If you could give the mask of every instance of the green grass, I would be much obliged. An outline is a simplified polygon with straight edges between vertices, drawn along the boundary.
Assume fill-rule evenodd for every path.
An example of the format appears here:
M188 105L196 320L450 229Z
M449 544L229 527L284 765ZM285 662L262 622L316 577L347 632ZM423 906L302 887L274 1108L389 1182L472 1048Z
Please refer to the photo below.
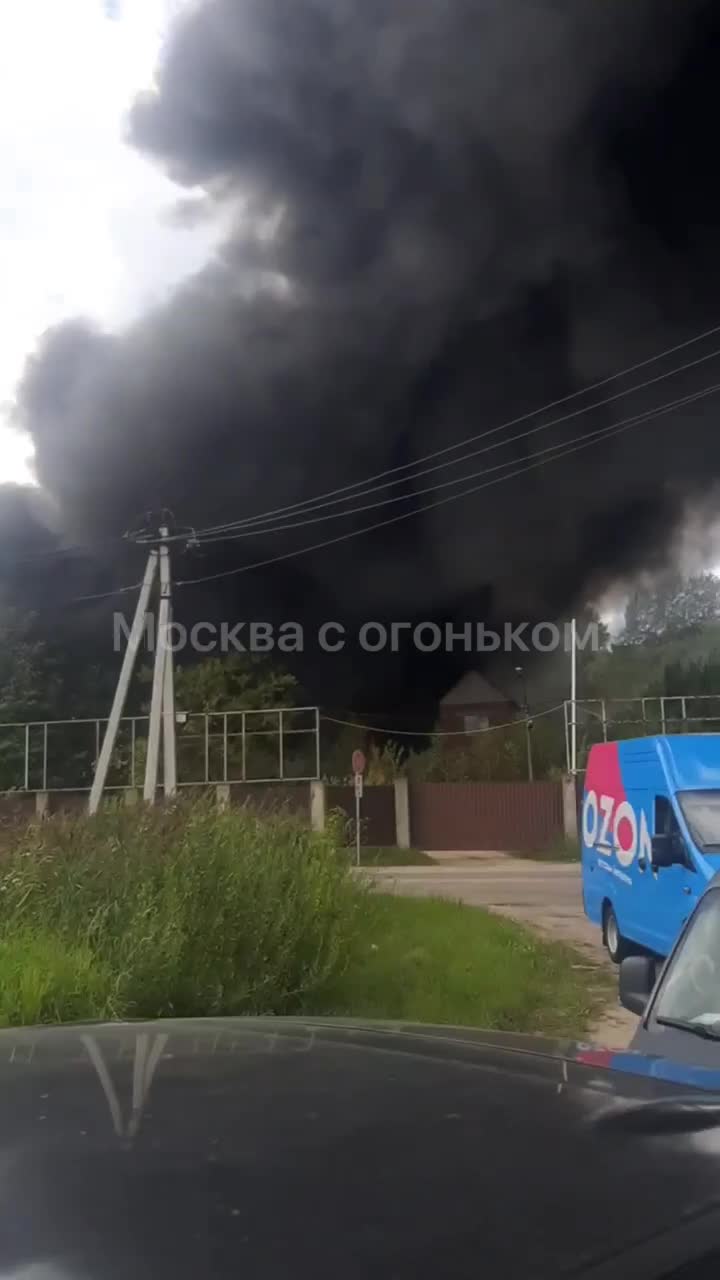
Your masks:
M111 1018L115 1011L112 998L113 984L112 974L87 945L80 942L73 943L49 934L41 935L19 930L0 942L0 1025L13 1026Z
M290 817L230 809L222 813L205 800L165 809L112 809L95 817L57 817L16 834L0 870L0 1026L135 1017L305 1013L470 1025L518 1030L580 1033L594 1010L585 972L573 970L573 952L538 940L522 927L469 907L438 900L404 899L378 894L352 872L336 828L316 835Z
M412 866L435 865L434 861L428 854L416 849L403 849L396 847L379 848L363 847L361 851L361 865L374 867ZM352 861L354 862L356 852L354 848L348 851Z
M338 857L333 832L318 836L286 816L257 817L247 810L219 811L209 801L163 809L112 810L92 819L59 817L20 834L0 875L0 1024L84 1018L177 1016L292 1012L317 988L341 972L362 922L368 893Z
M472 1026L519 1031L540 1031L550 1034L579 1034L597 1010L604 992L589 990L587 971L572 969L579 956L563 945L541 942L521 926L471 907L436 899L416 899L377 894L368 905L367 919L346 971L337 981L330 981L303 1006L306 1012Z

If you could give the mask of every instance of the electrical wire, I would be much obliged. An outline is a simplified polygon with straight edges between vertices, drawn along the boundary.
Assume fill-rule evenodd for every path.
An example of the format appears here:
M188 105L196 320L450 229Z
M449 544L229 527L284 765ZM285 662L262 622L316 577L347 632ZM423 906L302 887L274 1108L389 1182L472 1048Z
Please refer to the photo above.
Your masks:
M398 503L411 501L423 495L456 486L514 465L519 460L512 459L461 477L373 503L323 515L289 524L267 528L253 528L202 539L201 545L239 540L247 537L285 532L334 519L343 518ZM591 442L595 437L602 437L616 428L637 419L637 414L631 419L625 419L619 422L536 451L533 455L535 459L545 454L555 453L570 445L583 441ZM720 383L716 383L700 392L684 396L660 406L664 411L683 406L720 389ZM482 453L501 447L496 444L478 452ZM526 432L512 440L521 439L534 432ZM536 431L546 429L541 427L532 429Z
M283 518L288 517L295 512L309 514L323 507L313 505L320 502L324 506L337 505L343 501L348 501L369 495L374 490L358 493L353 492L367 485L371 485L390 476L396 476L405 471L412 471L413 475L407 476L403 480L389 481L390 485L418 479L423 475L446 466L464 462L478 454L474 453L444 463L436 468L430 468L426 471L416 471L424 463L457 451L479 440L508 429L543 413L598 389L700 342L720 332L720 325L711 328L655 355L617 372L586 387L550 402L539 408L501 424L497 427L467 438L465 440L423 456L413 462L388 469L375 475L320 495L291 504L239 521L208 527L204 530L198 531L198 535L216 533L225 530L239 529L254 524L261 524L274 517ZM352 531L326 543L299 549L284 556L273 558L255 565L246 566L218 575L209 575L204 578L186 580L182 585L189 585L194 582L209 581L215 578L248 571L254 568L259 568L293 556L303 554L354 537L416 514L453 499L443 499L438 502L412 512L405 513L388 521L384 521L363 530ZM719 352L713 352L708 356L679 368L646 383L630 388L616 396L582 409L578 413L589 411L635 391L674 375L714 357ZM138 583L104 592L93 593L76 597L68 603L81 603L104 599L138 590L142 584ZM78 547L60 548L38 554L37 559L68 554L80 554L86 551L92 552L92 548ZM547 429L579 414L573 413L551 423L543 424L540 429ZM510 479L514 475L532 468L526 467L518 471L492 482L496 483L501 479ZM477 491L477 488L452 497L459 498ZM521 437L515 437L491 447L499 447ZM37 558L34 556L24 558L16 563L25 563ZM650 416L658 416L667 410L651 411ZM374 491L389 487L389 484L381 484ZM586 444L596 443L595 439L586 439ZM211 542L219 539L206 538L201 541ZM691 399L701 398L702 394L711 394L710 390ZM333 502L324 502L325 499L338 499ZM281 528L294 528L299 526L281 526ZM338 498L343 494L348 494L348 498ZM259 532L274 532L260 529ZM464 481L473 477L463 477ZM644 416L636 421L644 420ZM344 514L354 514L350 511ZM531 465L545 465L541 463ZM403 500L398 498L392 501Z
M708 388L653 409L644 412L613 426L596 431L570 447L564 445L552 446L542 452L556 455L537 461L537 457L527 465L491 481L391 518L357 530L353 530L334 538L231 570L177 582L176 586L185 586L216 580L250 571L331 546L411 517L464 497L565 456L597 443L604 438L620 434L634 426L653 419L677 408L694 402L713 394L720 388L720 384L713 384ZM142 581L102 592L92 593L72 598L67 604L76 604L111 598L118 595L129 594L140 589ZM275 532L272 530L261 530L258 532ZM355 513L351 510L345 514Z
M501 724L489 726L476 730L436 731L421 731L397 730L342 720L320 713L320 720L329 723L345 727L349 727L377 733L388 734L394 737L436 737L440 738L460 736L465 737L482 735L517 726L526 726L541 718L551 715L563 710L564 704L563 703L532 715Z
M298 502L237 521L227 522L198 530L198 536L220 532L296 512L313 504L345 494L362 487L409 470L413 471L422 464L456 451L487 437L513 427L600 388L665 358L720 332L720 325L634 365L613 374L591 385L506 422L457 443L421 457L412 462L388 469L376 475ZM696 364L715 357L719 352L713 352L708 356L682 366L660 377L638 385L612 397L580 410L568 417L596 408L692 367ZM440 465L445 466L464 461L463 457ZM567 417L563 417L556 422L566 421Z
M229 570L177 582L177 587L215 581L279 563L298 556L326 548L393 524L460 499L544 465L598 443L598 439L586 440L570 448L565 448L553 457L532 462L505 475L472 487L460 494L455 494L357 530L353 530L327 540ZM602 438L621 434L635 426L664 414L678 406L674 403L668 406L646 411L621 425L609 428L603 434ZM702 398L712 393L716 388L709 388L687 398L688 403Z
M83 603L110 598L122 594L129 594L139 590L143 585L142 580L137 583L116 588L104 592L94 593L74 597L66 603L73 604Z

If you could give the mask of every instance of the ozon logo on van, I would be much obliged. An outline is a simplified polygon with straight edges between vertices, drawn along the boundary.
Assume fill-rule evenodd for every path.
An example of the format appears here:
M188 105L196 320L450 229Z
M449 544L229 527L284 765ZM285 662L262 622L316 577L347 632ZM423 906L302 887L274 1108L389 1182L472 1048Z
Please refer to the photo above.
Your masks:
M613 852L621 866L630 867L639 852L641 857L649 859L651 850L651 838L645 812L641 811L639 816L627 799L621 799L605 794L598 795L595 790L589 790L585 796L582 819L584 844L589 847L601 846Z
M584 847L597 847L598 851L616 857L621 866L628 868L638 855L649 860L651 849L651 838L646 815L642 810L638 813L628 799L624 783L617 742L596 745L591 753L588 765L582 817Z

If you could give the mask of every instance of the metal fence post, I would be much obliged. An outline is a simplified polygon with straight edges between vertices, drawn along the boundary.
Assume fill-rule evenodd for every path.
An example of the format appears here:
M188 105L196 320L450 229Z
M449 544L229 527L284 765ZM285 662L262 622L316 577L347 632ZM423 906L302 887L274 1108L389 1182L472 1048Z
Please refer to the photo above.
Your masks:
M209 714L206 712L204 716L205 729L204 738L205 770L205 782L209 783L210 766L209 729Z
M607 712L606 701L604 698L601 703L602 724L603 734L603 741L608 742L608 735Z
M278 716L279 742L279 779L284 781L284 765L283 720L283 711L279 709Z
M666 731L666 722L665 701L665 697L661 697L660 701L661 703L661 716L662 734L665 735Z
M566 770L568 774L571 772L570 751L570 738L569 729L568 706L567 700L563 702L564 718L565 741L566 751Z
M136 721L134 716L131 721L131 787L136 787Z
M320 779L321 769L320 740L320 715L319 708L315 707L315 735L316 757L316 778Z
M42 788L43 792L47 792L48 762L48 722L44 722L43 727L43 771L42 775L43 779L43 783Z
M224 782L228 782L228 712L223 713L223 778Z
M29 750L30 746L30 725L28 722L25 726L25 751L24 774L24 787L25 791L29 791L29 776L30 754Z
M241 714L242 752L242 779L244 783L246 780L246 716L244 710Z

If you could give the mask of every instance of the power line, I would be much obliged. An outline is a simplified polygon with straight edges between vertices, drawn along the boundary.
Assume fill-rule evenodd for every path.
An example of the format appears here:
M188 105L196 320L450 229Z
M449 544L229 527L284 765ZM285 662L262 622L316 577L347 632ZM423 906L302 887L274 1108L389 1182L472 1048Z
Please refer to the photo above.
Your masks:
M592 445L666 413L705 398L720 389L720 384L713 385L654 409L648 410L607 428L600 429L588 436L576 439L580 442L553 446L541 452L556 455L538 460L537 455L530 463L507 474L469 489L358 530L353 530L328 540L233 569L192 579L179 580L176 585L183 586L212 581L269 566L297 556L325 548L425 512L460 499ZM74 597L68 603L73 604L105 599L139 590L141 582L105 591ZM266 533L284 530L292 526L281 526L279 530L259 530ZM477 474L487 474L496 467ZM353 509L344 514L355 514Z
M431 471L438 470L443 466L455 465L478 455L473 453L442 464L438 467L419 472L415 469L423 463L456 451L470 444L530 419L540 414L600 388L689 347L720 332L720 324L659 353L613 374L569 395L555 400L539 408L504 423L497 427L468 438L461 442L423 456L411 463L404 464L384 471L374 476L305 500L239 521L209 527L199 532L211 534L225 530L239 529L252 524L265 522L275 516L283 518L307 508L306 514L312 514L312 510L320 510L324 506L337 505L337 502L323 502L324 499L332 499L341 494L350 494L354 490L361 489L365 485L373 485L375 481L382 480L388 476L393 476L405 471L414 470L414 474L401 481L392 481L391 484L414 480ZM542 424L537 430L548 429L581 413L586 412L641 389L674 375L714 357L720 353L716 351L707 356L673 370L666 374L639 385L608 399L546 424ZM290 555L299 555L346 539L410 516L431 508L425 507L373 526L365 530L353 531L327 543L300 549ZM108 598L116 595L129 593L139 589L141 582L104 592L93 593L73 598L69 603L77 603ZM51 557L56 555L92 553L93 547L73 546L50 550L38 554L37 558ZM234 573L244 572L256 567L261 567L265 564L274 563L276 559L284 559L288 556L274 558L257 565L246 566L229 572ZM368 496L370 492L389 487L385 484L377 486L377 490L369 490L365 493L354 493L353 498ZM715 388L710 388L706 391L694 397L690 397L683 403L688 403L712 392ZM498 443L490 448L501 447L523 437L522 435ZM223 575L211 575L207 578L187 580L189 582L210 580L216 576L227 576ZM650 411L650 416L657 416L666 411L664 407L657 411ZM35 556L30 556L14 563L23 563L35 559ZM478 490L468 490L466 494L453 495L458 498L465 496ZM336 499L338 502L353 500L349 497ZM445 499L430 505L435 506L452 499ZM207 538L202 541L212 542L220 539ZM117 539L103 539L104 542L117 542ZM260 530L260 532L274 532L274 530ZM596 441L587 439L588 444ZM520 470L511 474L521 474ZM292 528L299 526L280 526ZM509 475L501 479L510 479ZM353 514L353 509L346 513ZM466 480L473 477L462 477ZM313 506L317 503L323 506ZM638 422L644 419L638 418ZM521 470L531 469L527 467Z
M110 598L117 595L133 593L142 587L142 580L137 583L116 588L103 592L88 594L74 597L67 603L72 604L82 603Z
M564 449L554 457L532 462L506 475L473 487L460 494L455 494L357 530L350 531L319 543L296 549L246 565L197 578L178 581L177 586L184 586L214 581L262 568L305 554L326 548L391 525L480 491L524 473L599 442L596 438L589 441L585 439L582 443ZM609 428L603 434L602 438L620 434L643 422L660 416L678 406L674 403L669 406L647 411L621 425ZM714 387L687 397L686 403L701 399L715 391Z
M414 516L477 492L597 443L608 437L621 434L635 426L663 415L675 409L700 400L720 390L720 384L714 384L707 388L654 409L646 411L611 427L601 429L581 439L578 444L550 446L544 453L554 453L554 457L536 459L508 474L429 504L358 530L353 530L328 540L247 565L198 578L181 580L176 583L177 587L213 581L261 568L304 554L325 548ZM73 604L105 599L139 590L142 582L77 597L68 602Z
M334 718L320 713L320 720L326 722L345 727L350 727L376 733L388 734L397 737L454 737L458 736L467 737L472 736L476 737L503 729L515 727L526 726L538 719L554 714L563 709L564 704L562 703L544 711L501 724L489 726L476 730L436 731L420 731L398 730L363 724Z
M510 459L505 462L447 481L377 502L323 515L289 524L265 528L252 528L202 539L201 545L239 540L247 537L285 532L334 519L343 518L398 503L411 501L428 493L456 486L514 465L518 459ZM618 423L595 430L537 451L533 454L534 458L557 452L580 441L590 442L597 437L601 437L618 427L637 420L637 414L631 419L625 419ZM682 406L720 389L720 383L716 383L700 392L684 396L660 406L663 411ZM546 428L541 426L511 439L519 440ZM497 443L477 452L484 453L500 447Z
M301 501L241 520L210 526L198 531L199 535L214 533L292 513L324 499L333 499L340 495L398 474L403 471L412 470L425 463L454 452L489 436L510 428L598 389L680 351L720 332L720 325L588 386L488 430L467 438L465 440L423 456L413 462L385 470L376 475ZM713 352L709 357L679 367L662 377L668 377L713 357L719 353ZM618 394L622 397L662 379L654 379ZM588 408L597 407L620 397L616 396ZM441 465L452 465L465 459L461 458Z

